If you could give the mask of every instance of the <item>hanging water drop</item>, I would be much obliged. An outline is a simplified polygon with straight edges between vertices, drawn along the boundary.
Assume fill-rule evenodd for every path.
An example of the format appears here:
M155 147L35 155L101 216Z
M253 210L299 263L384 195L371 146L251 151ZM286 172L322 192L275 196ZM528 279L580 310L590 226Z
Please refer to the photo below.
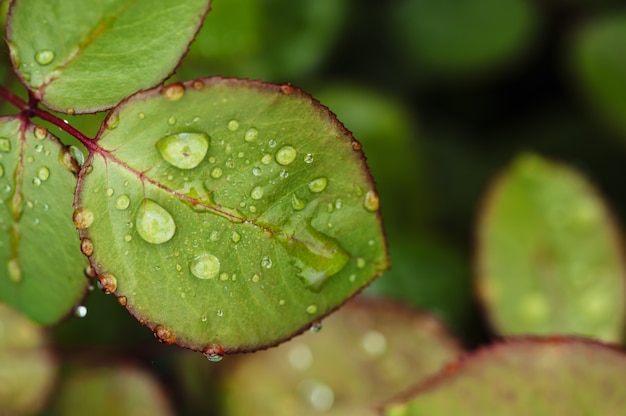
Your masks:
M211 254L205 253L195 257L190 264L190 270L193 275L200 279L206 280L215 278L218 274L220 269L220 262L218 258Z
M224 350L221 346L217 345L213 345L203 351L204 354L207 359L212 362L221 362L224 356Z
M147 242L153 244L160 244L168 241L174 236L176 229L176 225L172 216L167 210L154 201L149 199L144 199L139 208L136 219L136 225L138 234Z
M73 221L77 229L85 229L89 227L93 223L94 219L94 215L89 209L85 208L77 208L73 214Z
M90 257L93 253L94 247L92 241L88 238L82 238L80 244L81 251L86 257Z
M363 204L364 208L368 211L372 212L376 212L379 208L379 199L378 195L375 191L371 190L370 190L365 193Z
M176 338L175 334L168 328L162 325L157 325L154 329L154 336L161 342L167 344L172 344L175 342Z
M284 146L277 151L275 157L276 161L281 165L285 166L291 164L295 160L297 153L295 149L291 146Z
M322 322L319 320L315 320L317 321L313 321L310 327L310 332L316 333L322 330Z
M327 186L329 180L325 177L321 177L313 180L308 184L308 189L313 193L319 193L325 190Z
M156 146L163 159L171 165L181 169L190 169L194 168L200 164L206 155L209 147L209 137L206 133L185 132L175 134L166 136L158 140Z
M118 210L124 210L128 208L130 204L130 199L126 194L122 194L117 197L115 201L115 205Z
M34 57L36 62L40 65L44 66L48 65L54 60L55 56L55 52L50 50L41 50L36 52Z

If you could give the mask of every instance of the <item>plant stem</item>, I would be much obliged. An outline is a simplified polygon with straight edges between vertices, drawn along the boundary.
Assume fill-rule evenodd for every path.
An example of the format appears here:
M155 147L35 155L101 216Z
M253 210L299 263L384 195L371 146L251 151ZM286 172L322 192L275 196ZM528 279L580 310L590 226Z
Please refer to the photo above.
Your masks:
M22 115L28 118L36 117L49 122L71 135L81 142L90 152L93 152L97 147L91 139L72 126L66 121L48 112L37 107L38 103L37 101L33 101L29 104L2 86L0 84L0 97L4 99L18 109Z

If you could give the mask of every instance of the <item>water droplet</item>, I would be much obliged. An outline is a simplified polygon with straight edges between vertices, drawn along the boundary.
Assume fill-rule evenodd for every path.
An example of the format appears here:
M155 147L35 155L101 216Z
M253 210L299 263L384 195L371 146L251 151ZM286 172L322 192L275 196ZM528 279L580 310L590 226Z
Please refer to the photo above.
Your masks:
M168 241L174 236L176 229L176 225L173 218L167 210L152 200L148 199L144 199L139 208L136 219L136 226L138 234L147 242L153 244L160 244Z
M117 197L115 201L115 205L118 210L124 210L128 208L130 204L130 199L126 194L122 194Z
M310 332L316 333L322 330L322 322L319 320L315 320L317 321L313 321L310 327Z
M296 238L280 241L290 255L291 260L298 271L296 274L301 279L308 289L318 292L327 280L341 271L350 260L350 256L339 244L335 239L314 229L310 224Z
M146 113L140 112L138 115L139 118L143 120L144 118L145 120L146 115L144 114Z
M305 344L299 343L295 343L289 350L287 356L289 362L294 369L300 371L306 371L312 366L313 362L313 355L311 349Z
M115 129L118 126L119 122L119 118L118 114L112 114L114 115L108 117L106 121L106 129L111 130Z
M352 141L351 143L352 149L356 151L361 150L362 146L360 142L356 141Z
M82 238L80 244L81 251L85 256L90 257L93 253L94 247L92 241L88 238Z
M162 137L156 144L158 150L165 161L174 166L180 169L192 169L199 165L206 155L209 147L209 137L206 133L184 132Z
M99 275L98 278L99 283L105 293L108 294L115 292L117 288L117 280L115 276L110 273L106 272Z
M87 308L81 304L74 309L74 315L79 318L84 318L87 314Z
M260 275L255 273L252 277L251 279L253 283L258 283L260 280Z
M211 279L215 278L218 274L220 269L220 262L218 258L212 254L204 253L194 258L190 264L190 270L193 275L200 279Z
M173 83L162 88L161 93L167 100L172 101L176 101L180 99L184 94L185 90L184 86L180 83Z
M124 236L124 240L125 242L129 242L132 241L132 236L129 234L128 234Z
M294 87L289 84L284 84L280 86L280 89L283 94L288 95L292 94L295 90Z
M34 134L35 138L39 140L43 140L46 136L47 135L47 131L46 127L40 126L36 126L34 129Z
M77 229L85 229L89 227L93 223L94 219L94 215L89 209L85 208L77 208L73 214L73 221Z
M270 154L266 154L262 157L261 162L261 163L265 165L269 164L272 160L272 156Z
M122 296L118 297L118 302L120 305L125 307L127 304L127 298L125 296Z
M232 131L236 131L239 127L239 121L235 119L231 119L227 124L227 126L228 130Z
M235 231L233 231L232 234L231 239L235 244L238 243L241 239L241 238L240 234Z
M209 238L211 242L212 241L215 242L219 240L219 233L216 231L212 231Z
M269 139L268 145L270 148L274 148L277 144L276 140L272 139L270 141Z
M85 157L84 154L80 149L75 146L69 146L69 151L76 161L76 162L80 168L84 163L85 161Z
M11 142L9 139L4 137L0 137L0 152L2 152L7 153L11 151Z
M263 188L259 186L257 186L253 188L250 194L251 198L255 200L258 200L262 198L264 194Z
M365 193L363 204L363 205L365 209L371 212L376 212L379 208L379 199L378 195L375 191L371 190L370 190Z
M224 314L225 313L221 310L217 310L216 314L218 317L222 317Z
M55 52L50 50L40 50L35 53L35 59L38 64L44 66L49 64L54 60L55 56Z
M193 88L196 90L201 90L204 86L204 82L201 80L194 80L192 84Z
M307 305L306 312L309 314L315 314L317 311L318 310L316 305L312 304L308 306Z
M168 328L162 325L157 325L154 329L154 336L161 342L167 344L172 344L175 342L176 338L175 334Z
M285 166L291 164L295 160L297 153L295 149L291 146L284 146L277 151L275 157L276 161L281 165Z
M168 125L172 126L176 124L177 120L175 117L169 117L167 121Z
M313 162L314 160L314 158L312 154L310 153L308 153L305 157L304 159L305 163L309 164Z
M112 188L107 188L106 193L107 196L110 197L114 194L114 189Z
M271 259L268 257L264 257L261 262L261 266L267 269L269 269L271 268L273 263Z
M249 143L255 141L258 137L258 131L256 128L252 127L245 132L244 136L244 140Z
M50 172L48 168L46 167L40 167L37 173L37 177L42 181L46 181L49 177L50 176Z
M357 257L357 266L358 268L362 268L365 267L366 263L365 259L359 257L358 259Z
M9 260L7 266L10 280L14 282L14 283L18 283L22 280L22 275L21 268L19 264L18 258L14 257Z
M325 177L321 177L313 180L308 184L308 188L311 192L316 193L323 192L326 188L328 183L328 179Z
M59 154L59 160L63 167L67 170L75 174L79 172L80 166L78 162L74 156L71 152L69 147L65 147Z
M10 57L12 61L14 64L15 68L19 68L21 64L19 53L17 46L11 41L7 41L7 42L9 49Z
M38 186L42 185L41 184L41 180L38 178L34 178L32 181L33 185Z
M222 169L219 167L214 167L211 171L210 176L211 174L211 177L216 179L221 177L223 173Z
M387 346L387 342L386 338L383 334L378 331L374 330L370 330L364 334L361 341L361 345L365 352L374 357L379 356L385 353Z
M252 213L256 213L257 210L256 206L252 205L249 207L249 211Z
M253 175L256 176L261 176L262 172L260 168L258 167L254 167L252 170Z
M293 209L297 211L304 209L306 207L307 201L303 199L298 198L295 193L293 194L292 195L291 204Z
M224 349L220 346L215 344L204 350L204 354L210 362L221 362L224 356Z

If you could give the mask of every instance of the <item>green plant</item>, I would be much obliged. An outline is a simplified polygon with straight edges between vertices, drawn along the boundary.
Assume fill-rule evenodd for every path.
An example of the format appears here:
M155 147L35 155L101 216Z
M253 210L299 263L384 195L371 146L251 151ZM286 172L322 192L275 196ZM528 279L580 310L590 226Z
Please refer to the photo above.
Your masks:
M0 415L161 414L289 415L616 414L623 410L625 358L621 346L626 317L625 269L618 222L587 176L552 158L569 159L563 154L620 158L606 143L582 148L585 138L598 136L597 126L567 106L569 98L528 114L505 80L516 75L514 63L534 61L542 24L554 24L550 12L528 0L400 1L378 6L346 0L190 0L186 1L106 0L86 6L76 0L2 2L7 24L0 125L0 220L0 342ZM583 90L619 133L623 96L618 86L623 65L613 52L623 44L623 19L598 19L571 38L572 63ZM603 6L572 3L558 6L576 12L610 9L611 0ZM478 195L482 198L476 225L469 227ZM488 179L508 164L482 197ZM517 103L507 113L500 94ZM368 81L337 82L338 74ZM284 81L305 85L315 98ZM485 146L466 141L492 136ZM474 265L473 280L469 280L469 257ZM235 77L262 78L275 84Z

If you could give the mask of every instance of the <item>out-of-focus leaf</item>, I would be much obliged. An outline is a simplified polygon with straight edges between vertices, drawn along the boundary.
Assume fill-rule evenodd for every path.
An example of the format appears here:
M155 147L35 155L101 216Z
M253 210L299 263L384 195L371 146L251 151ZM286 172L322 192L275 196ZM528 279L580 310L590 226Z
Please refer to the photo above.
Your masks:
M478 227L477 285L489 318L497 331L505 335L524 334L577 334L615 342L622 339L625 324L626 282L621 236L605 204L585 178L570 168L545 160L538 156L528 154L519 157L491 188L486 198Z

